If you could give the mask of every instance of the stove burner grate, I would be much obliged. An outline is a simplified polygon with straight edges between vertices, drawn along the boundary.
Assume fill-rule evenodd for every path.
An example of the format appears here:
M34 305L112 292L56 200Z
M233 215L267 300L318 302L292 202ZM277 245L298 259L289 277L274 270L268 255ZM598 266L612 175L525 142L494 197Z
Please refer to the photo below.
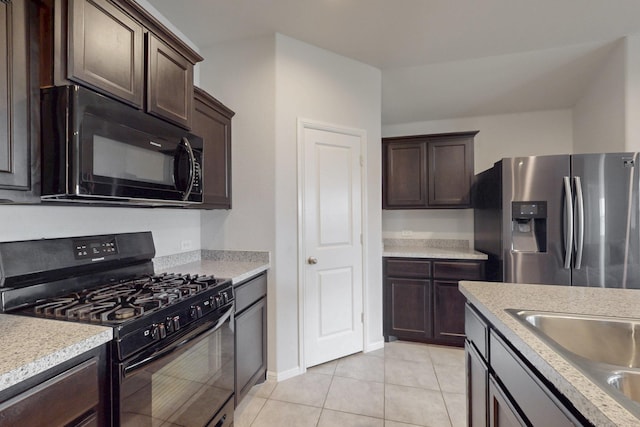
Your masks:
M221 281L212 276L188 275L165 273L158 275L146 276L114 284L110 284L61 297L53 298L38 302L32 309L33 313L38 316L57 319L82 321L94 323L120 323L133 318L141 317L144 313L164 307L204 291Z

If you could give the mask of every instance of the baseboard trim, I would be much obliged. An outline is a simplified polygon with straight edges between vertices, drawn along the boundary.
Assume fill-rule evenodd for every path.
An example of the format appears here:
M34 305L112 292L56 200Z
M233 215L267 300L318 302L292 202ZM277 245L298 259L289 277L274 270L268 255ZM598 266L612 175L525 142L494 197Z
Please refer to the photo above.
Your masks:
M364 349L363 352L366 353L384 348L384 339L381 340L376 342L368 343L366 344Z
M277 372L269 371L267 373L267 379L273 381L280 382L299 375L303 374L305 371L299 367L296 367L289 370L281 372Z

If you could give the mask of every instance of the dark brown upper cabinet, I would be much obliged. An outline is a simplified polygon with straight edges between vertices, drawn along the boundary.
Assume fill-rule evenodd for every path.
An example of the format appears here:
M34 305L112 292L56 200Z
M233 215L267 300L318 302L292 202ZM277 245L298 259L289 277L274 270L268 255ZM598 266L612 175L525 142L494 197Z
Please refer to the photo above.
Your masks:
M141 24L136 21L110 2L105 0L69 0L69 49L67 59L67 78L71 80L106 92L138 108L143 108L144 72L144 30Z
M187 59L151 33L147 33L147 48L147 111L153 114L170 120L185 127L190 129L193 97L193 65Z
M383 172L383 209L470 208L470 192L474 174L474 163L473 140L478 131L467 132L383 138L382 142Z
M199 209L231 209L231 119L235 113L200 88L194 88L194 97L193 132L203 137L203 154L204 162L202 169L204 187L203 204L195 206Z
M429 161L428 170L429 194L428 203L431 208L439 206L446 207L470 207L470 192L474 175L474 135L461 135L450 137L435 137L428 142L428 157Z
M419 208L426 207L428 203L427 194L427 146L426 141L390 142L383 140L383 208Z
M21 202L33 202L39 200L39 190L38 117L34 112L38 104L38 90L32 90L31 82L34 77L37 83L37 62L30 66L29 59L32 38L27 23L31 13L37 15L37 5L23 0L0 1L0 201Z
M60 85L70 81L87 86L188 129L191 125L193 104L193 65L204 59L133 0L65 0L56 3L55 40L56 51L52 63L54 84Z

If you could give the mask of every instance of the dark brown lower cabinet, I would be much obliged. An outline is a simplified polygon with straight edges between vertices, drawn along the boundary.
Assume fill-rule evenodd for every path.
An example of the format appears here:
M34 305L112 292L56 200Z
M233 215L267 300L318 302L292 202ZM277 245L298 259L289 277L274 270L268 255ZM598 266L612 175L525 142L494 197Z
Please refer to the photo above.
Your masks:
M468 427L482 427L486 426L488 421L487 414L487 400L489 373L486 363L473 345L468 341L465 342L465 361L467 376L466 382L467 388L467 396L468 402L467 411Z
M236 407L252 386L265 380L267 361L267 277L264 273L235 286L236 300L235 333L235 401Z
M518 414L495 380L492 377L489 381L488 393L489 391L489 406L490 410L489 423L489 427L526 427L525 423Z
M91 357L75 364L71 367L55 368L16 386L20 391L0 403L0 426L19 426L82 427L88 426L105 427L110 425L107 383L109 379L105 364L104 347L89 354Z
M389 302L388 307L390 307L386 316L387 326L387 334L406 339L411 339L420 340L431 334L431 314L428 309L431 305L431 280L425 280L407 279L399 278L386 279L385 288L385 300Z
M457 281L452 281L434 280L433 284L434 294L434 339L438 339L444 341L450 341L455 344L461 344L464 340L464 308L466 300L459 290Z
M466 300L458 288L458 280L484 280L484 261L470 260L453 260L386 257L383 264L384 272L384 340L400 339L449 345L463 346L465 335L464 309Z
M591 425L558 391L546 382L542 375L529 365L522 357L473 306L467 304L466 319L467 340L465 346L467 393L468 427L477 427L487 425L492 427L505 426L551 426L558 427L587 426Z

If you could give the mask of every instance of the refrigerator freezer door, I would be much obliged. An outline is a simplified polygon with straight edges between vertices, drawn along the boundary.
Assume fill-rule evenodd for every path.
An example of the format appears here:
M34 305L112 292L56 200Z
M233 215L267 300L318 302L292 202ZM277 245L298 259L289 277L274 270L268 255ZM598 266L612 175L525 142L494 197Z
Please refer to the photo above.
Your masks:
M639 231L638 169L640 165L637 153L611 153L607 154L589 154L572 156L572 172L575 184L581 183L584 206L584 230L581 264L574 264L572 283L579 286L622 288L640 288ZM580 251L580 245L577 245L576 251Z
M503 188L502 213L504 264L504 282L571 285L571 268L564 268L564 260L566 254L564 220L564 177L570 177L570 159L568 155L560 156L543 156L503 159L502 184ZM545 232L546 244L544 251L531 252L514 250L512 229L518 225L518 221L513 219L518 214L512 211L512 202L526 202L529 201L547 201L547 217L541 222L546 228Z

